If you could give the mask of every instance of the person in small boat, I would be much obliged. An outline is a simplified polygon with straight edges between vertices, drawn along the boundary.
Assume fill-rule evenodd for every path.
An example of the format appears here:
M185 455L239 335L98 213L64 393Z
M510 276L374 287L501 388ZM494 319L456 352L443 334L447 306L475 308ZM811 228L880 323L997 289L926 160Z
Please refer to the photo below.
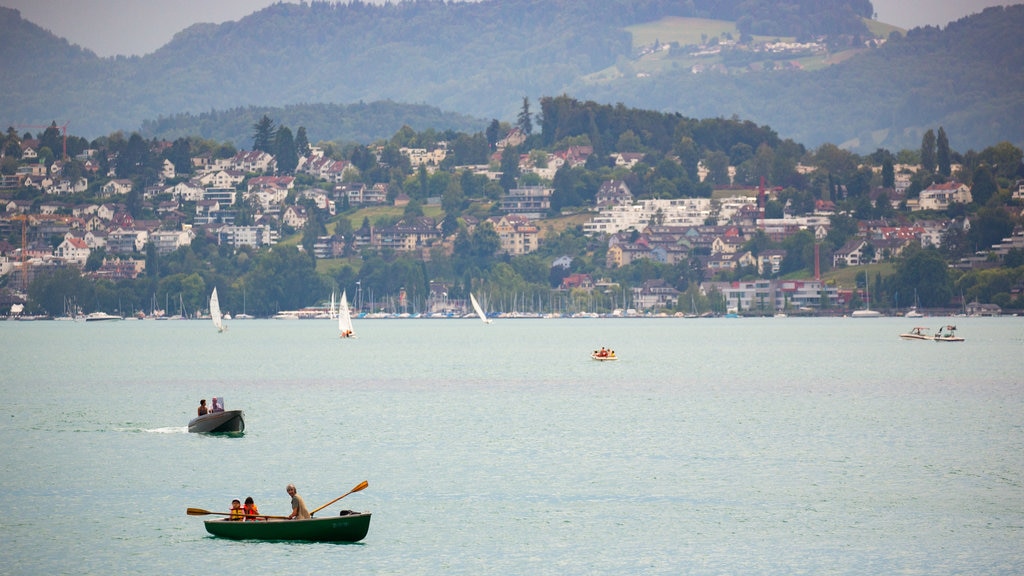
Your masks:
M212 400L212 406L210 412L214 413L223 412L225 408L221 404L219 398L215 397Z
M241 504L241 501L235 498L232 502L231 510L229 520L234 521L240 521L244 520L244 511Z
M201 398L200 403L200 404L198 408L198 416L202 416L207 414L208 413L208 409L206 405L206 400Z
M257 507L254 502L254 499L250 496L245 499L243 510L246 521L254 521L259 520L259 512Z
M294 484L290 484L286 487L286 491L291 497L292 512L288 517L288 519L310 519L311 516L301 496L297 494L296 488Z
M608 350L604 347L602 347L598 353L599 358L600 357L607 357L608 355Z

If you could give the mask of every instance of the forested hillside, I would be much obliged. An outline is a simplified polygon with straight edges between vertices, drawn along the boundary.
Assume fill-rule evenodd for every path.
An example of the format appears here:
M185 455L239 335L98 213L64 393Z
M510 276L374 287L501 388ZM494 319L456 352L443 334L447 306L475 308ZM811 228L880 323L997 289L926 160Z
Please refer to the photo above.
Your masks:
M77 132L93 138L117 130L164 127L200 115L253 107L390 102L423 104L421 121L403 117L418 128L455 128L432 107L474 118L511 120L523 99L568 94L574 97L680 113L697 118L736 116L772 126L782 135L812 147L828 141L864 151L916 145L927 126L945 125L957 148L980 148L995 140L1023 141L1024 59L1015 37L1024 25L1024 6L991 9L943 29L924 29L873 40L864 21L874 10L868 0L644 0L596 0L585 5L547 0L504 0L461 3L429 2L276 4L233 23L190 26L157 52L143 57L100 59L22 19L16 11L0 8L0 122L6 125L70 123ZM644 51L626 27L678 17L684 26L694 26L697 18L734 22L736 37L703 34L706 47L728 46L744 65L698 75L680 59L654 74L636 72ZM818 43L826 69L802 69L801 61L779 65L778 56L763 56L752 43L775 38ZM346 141L379 134L341 121L317 138ZM672 57L700 47L670 46ZM391 132L391 123L370 121ZM181 132L202 133L189 125Z

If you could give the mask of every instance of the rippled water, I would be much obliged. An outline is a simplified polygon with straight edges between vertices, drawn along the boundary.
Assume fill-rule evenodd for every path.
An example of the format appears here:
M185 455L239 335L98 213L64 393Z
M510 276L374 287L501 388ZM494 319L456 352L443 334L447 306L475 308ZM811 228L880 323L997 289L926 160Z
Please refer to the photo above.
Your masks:
M342 341L329 321L236 321L221 335L207 322L2 322L0 521L0 573L185 574L213 573L494 574L1013 574L1024 572L1024 389L1020 375L1024 319L955 319L965 343L905 342L896 336L914 325L943 325L951 319L787 319L496 320L491 326L470 320L357 320L358 339ZM374 512L367 539L355 545L241 542L212 538L186 507L226 512L231 499L252 496L265 514L287 513L286 483L295 482L311 510L343 494L366 478L370 485L317 515L350 509ZM198 436L184 430L200 398L217 395L247 414L247 431L241 438ZM620 362L593 363L588 353L601 345L616 349Z

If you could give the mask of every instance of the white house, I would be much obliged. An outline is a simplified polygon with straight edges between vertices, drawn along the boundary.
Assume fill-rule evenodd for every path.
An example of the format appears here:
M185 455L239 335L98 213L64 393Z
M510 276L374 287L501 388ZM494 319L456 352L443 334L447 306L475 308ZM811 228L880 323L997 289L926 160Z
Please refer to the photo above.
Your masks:
M107 196L118 195L124 195L129 193L132 191L133 187L132 181L128 179L114 179L103 185L101 189L103 194Z
M967 204L973 200L970 188L965 184L954 181L942 184L934 184L919 193L918 210L944 210L952 204L959 203Z
M73 263L80 266L84 266L91 252L90 248L83 239L73 237L68 237L54 250L54 256L69 263Z

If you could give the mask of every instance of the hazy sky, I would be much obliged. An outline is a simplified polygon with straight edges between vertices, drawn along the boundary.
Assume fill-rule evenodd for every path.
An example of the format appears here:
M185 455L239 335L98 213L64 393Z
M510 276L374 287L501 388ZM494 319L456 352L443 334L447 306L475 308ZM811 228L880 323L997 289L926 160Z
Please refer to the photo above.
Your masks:
M140 55L152 52L169 41L175 33L197 22L219 23L229 20L236 20L278 1L267 0L0 0L0 6L18 9L24 18L75 44L91 50L100 56L124 55ZM904 28L928 25L944 25L963 16L978 12L989 6L1014 4L1020 2L1009 0L873 0L878 20Z

